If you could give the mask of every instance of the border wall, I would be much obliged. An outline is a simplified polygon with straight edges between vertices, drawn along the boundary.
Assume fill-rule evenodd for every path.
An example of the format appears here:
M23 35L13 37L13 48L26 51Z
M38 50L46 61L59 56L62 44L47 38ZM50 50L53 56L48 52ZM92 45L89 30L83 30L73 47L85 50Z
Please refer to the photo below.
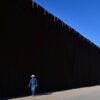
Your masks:
M0 73L0 92L1 96L29 95L30 91L28 85L29 80L31 74L35 74L38 80L38 84L37 93L40 92L49 92L68 89L81 87L86 86L91 86L100 84L100 60L99 62L100 56L100 48L84 37L78 32L63 22L58 18L54 16L37 4L35 3L28 2L22 1L24 2L16 2L16 7L15 5L16 10L8 19L2 17L3 21L4 20L3 24L5 24L2 33L1 40L1 49L0 64L1 68Z

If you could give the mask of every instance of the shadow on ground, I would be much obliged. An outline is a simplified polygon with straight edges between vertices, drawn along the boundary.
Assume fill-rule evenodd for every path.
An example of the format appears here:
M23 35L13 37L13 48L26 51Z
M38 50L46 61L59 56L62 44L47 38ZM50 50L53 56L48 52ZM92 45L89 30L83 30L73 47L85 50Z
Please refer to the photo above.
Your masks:
M7 100L15 98L21 98L29 96L31 96L31 94L27 94L29 95L22 95L16 96L12 96L0 98L0 100ZM39 93L35 94L36 96L47 95L51 95L52 93L53 92L50 92L46 93Z

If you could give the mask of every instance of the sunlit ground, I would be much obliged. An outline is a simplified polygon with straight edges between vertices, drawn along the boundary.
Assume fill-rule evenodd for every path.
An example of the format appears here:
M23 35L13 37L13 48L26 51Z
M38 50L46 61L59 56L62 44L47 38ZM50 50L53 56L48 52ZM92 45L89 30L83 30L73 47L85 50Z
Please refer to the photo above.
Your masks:
M49 94L40 95L32 96L25 97L19 98L13 98L8 100L100 100L100 86L95 86L93 87L80 88L76 89L68 90L64 91L56 92Z

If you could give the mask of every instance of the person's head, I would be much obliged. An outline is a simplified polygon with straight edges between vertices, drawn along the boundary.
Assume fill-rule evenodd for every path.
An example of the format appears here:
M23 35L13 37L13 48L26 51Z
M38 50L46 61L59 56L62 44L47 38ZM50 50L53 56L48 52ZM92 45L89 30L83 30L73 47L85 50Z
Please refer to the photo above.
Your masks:
M30 77L33 78L36 76L32 74Z

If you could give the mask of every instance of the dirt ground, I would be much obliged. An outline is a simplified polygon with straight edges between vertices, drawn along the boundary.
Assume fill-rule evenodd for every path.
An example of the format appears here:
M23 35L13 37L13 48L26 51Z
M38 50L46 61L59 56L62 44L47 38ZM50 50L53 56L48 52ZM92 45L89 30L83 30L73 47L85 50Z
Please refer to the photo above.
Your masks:
M43 95L29 96L28 97L16 98L8 99L11 100L100 100L100 86L95 86L93 87L80 88L76 89L68 90L64 91L56 92L49 94L45 95L47 94Z

